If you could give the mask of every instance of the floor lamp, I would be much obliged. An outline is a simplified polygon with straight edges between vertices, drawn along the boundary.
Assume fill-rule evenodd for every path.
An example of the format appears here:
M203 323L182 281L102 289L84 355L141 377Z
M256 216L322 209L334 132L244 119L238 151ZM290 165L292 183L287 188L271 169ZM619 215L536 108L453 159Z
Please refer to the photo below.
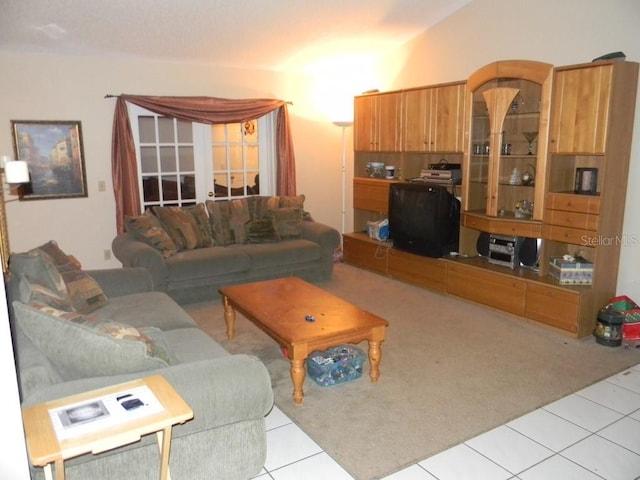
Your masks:
M9 185L14 185L26 183L30 182L27 161L16 161L5 155L0 158L0 165L4 174L4 179L0 179L0 254L2 262L2 270L5 275L8 271L8 263L10 252L7 223L5 206L4 189L5 183Z
M342 194L341 229L341 233L344 234L346 225L345 226L346 218L346 128L352 125L354 123L351 121L334 121L333 124L342 128L342 164L341 168L342 174Z

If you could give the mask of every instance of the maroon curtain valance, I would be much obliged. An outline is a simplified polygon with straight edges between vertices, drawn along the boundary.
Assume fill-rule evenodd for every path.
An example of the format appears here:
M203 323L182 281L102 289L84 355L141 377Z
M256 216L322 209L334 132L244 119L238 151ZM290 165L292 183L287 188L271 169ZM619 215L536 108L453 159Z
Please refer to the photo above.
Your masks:
M161 115L182 120L207 124L243 122L261 117L278 109L276 136L277 173L276 182L276 194L281 195L296 195L295 170L295 159L289 125L287 103L281 100L267 99L243 99L239 100L210 97L184 97L124 95L118 96L114 116L112 140L112 173L116 205L117 233L123 233L125 216L139 215L142 211L139 199L138 175L135 157L135 148L126 103L129 102Z

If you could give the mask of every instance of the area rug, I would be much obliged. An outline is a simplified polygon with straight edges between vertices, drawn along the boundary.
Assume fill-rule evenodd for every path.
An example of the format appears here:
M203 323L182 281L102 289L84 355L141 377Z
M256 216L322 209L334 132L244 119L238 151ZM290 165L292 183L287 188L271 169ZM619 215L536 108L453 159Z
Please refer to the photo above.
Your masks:
M639 363L640 349L601 346L591 338L576 340L524 320L452 297L436 293L343 264L336 264L332 281L320 283L320 287L389 321L386 341L382 345L381 376L376 384L369 382L367 362L362 378L329 387L320 387L307 376L304 385L305 396L303 406L293 404L289 364L277 343L239 314L236 325L237 336L232 342L226 339L221 299L185 307L204 330L230 352L253 354L262 360L270 372L277 406L357 480L378 479ZM366 352L366 341L357 346Z

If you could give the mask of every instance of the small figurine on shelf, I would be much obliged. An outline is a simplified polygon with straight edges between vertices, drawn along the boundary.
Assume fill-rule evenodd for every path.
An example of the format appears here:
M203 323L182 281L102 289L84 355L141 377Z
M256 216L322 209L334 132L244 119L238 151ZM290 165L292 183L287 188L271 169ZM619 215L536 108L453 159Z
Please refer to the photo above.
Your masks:
M535 168L532 164L528 164L527 169L523 174L522 173L521 180L523 185L533 185L535 180L535 176L536 172Z
M526 219L531 218L533 213L533 203L527 200L521 200L516 203L515 212L515 218Z

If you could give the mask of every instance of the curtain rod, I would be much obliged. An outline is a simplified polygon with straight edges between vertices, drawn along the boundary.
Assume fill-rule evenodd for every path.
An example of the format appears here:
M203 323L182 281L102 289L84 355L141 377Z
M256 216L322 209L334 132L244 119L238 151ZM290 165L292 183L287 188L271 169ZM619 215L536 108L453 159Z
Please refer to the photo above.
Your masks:
M116 98L120 97L120 95L106 94L104 97L105 99L110 98ZM287 101L284 103L287 103L289 105L293 105L293 102L291 101Z

